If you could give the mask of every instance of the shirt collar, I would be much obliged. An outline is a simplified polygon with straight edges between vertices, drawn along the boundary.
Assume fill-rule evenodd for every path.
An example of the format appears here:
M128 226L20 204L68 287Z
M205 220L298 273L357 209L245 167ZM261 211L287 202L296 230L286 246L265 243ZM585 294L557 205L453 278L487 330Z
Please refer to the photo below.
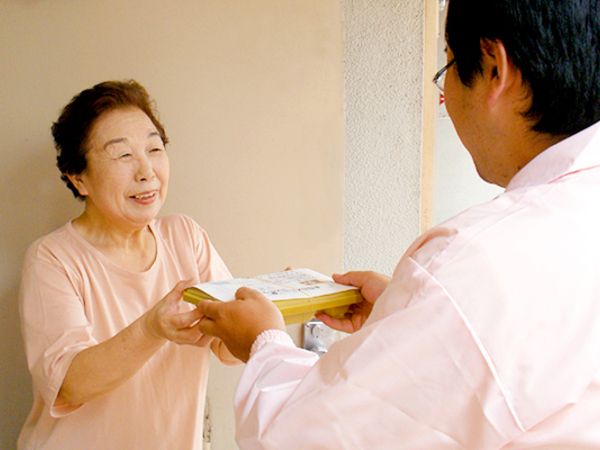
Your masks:
M512 178L507 187L507 191L529 186L549 183L567 174L595 166L600 166L600 121L595 124L551 146L539 154L526 165Z

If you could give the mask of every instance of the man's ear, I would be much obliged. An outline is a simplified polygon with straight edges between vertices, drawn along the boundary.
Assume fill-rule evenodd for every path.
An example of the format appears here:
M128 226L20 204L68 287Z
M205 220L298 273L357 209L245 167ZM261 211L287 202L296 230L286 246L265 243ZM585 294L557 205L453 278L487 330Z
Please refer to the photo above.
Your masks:
M490 106L493 106L506 95L512 92L515 88L522 89L521 76L519 69L514 65L508 56L504 45L501 41L497 40L482 39L480 43L482 52L482 60L483 78L487 82L488 90L487 98Z
M88 192L85 185L82 174L66 174L67 177L71 183L75 186L78 191L80 195L84 197L88 195Z

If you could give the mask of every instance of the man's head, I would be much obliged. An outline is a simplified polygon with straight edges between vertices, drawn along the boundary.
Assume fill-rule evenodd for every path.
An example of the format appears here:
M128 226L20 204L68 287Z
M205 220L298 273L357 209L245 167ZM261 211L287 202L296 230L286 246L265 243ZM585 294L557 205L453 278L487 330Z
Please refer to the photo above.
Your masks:
M520 71L521 77L530 92L530 101L523 113L530 120L532 131L559 136L569 136L600 120L600 0L450 0L446 25L446 38L448 46L456 60L455 66L461 82L466 86L471 86L477 77L482 74L483 42L501 42L511 63Z

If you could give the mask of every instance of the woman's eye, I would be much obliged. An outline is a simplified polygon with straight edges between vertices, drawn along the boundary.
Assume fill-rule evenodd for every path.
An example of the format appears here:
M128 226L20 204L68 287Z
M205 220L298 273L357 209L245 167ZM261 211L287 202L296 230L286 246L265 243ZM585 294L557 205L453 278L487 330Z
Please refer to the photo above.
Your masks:
M123 153L119 155L119 159L127 159L133 155L130 153Z
M150 151L150 153L155 153L164 151L163 150L163 148L158 148L158 147L156 148L152 148Z

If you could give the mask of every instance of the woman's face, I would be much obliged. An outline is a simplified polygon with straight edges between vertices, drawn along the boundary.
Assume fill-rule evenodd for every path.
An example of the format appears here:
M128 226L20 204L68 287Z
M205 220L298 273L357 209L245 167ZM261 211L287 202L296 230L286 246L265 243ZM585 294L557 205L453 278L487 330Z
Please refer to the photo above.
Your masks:
M138 108L115 109L101 115L92 126L87 142L87 168L82 174L70 176L71 181L79 190L80 194L86 197L86 212L90 217L107 225L129 228L139 228L147 225L158 213L166 198L169 176L169 163L164 144L155 126L146 114Z

